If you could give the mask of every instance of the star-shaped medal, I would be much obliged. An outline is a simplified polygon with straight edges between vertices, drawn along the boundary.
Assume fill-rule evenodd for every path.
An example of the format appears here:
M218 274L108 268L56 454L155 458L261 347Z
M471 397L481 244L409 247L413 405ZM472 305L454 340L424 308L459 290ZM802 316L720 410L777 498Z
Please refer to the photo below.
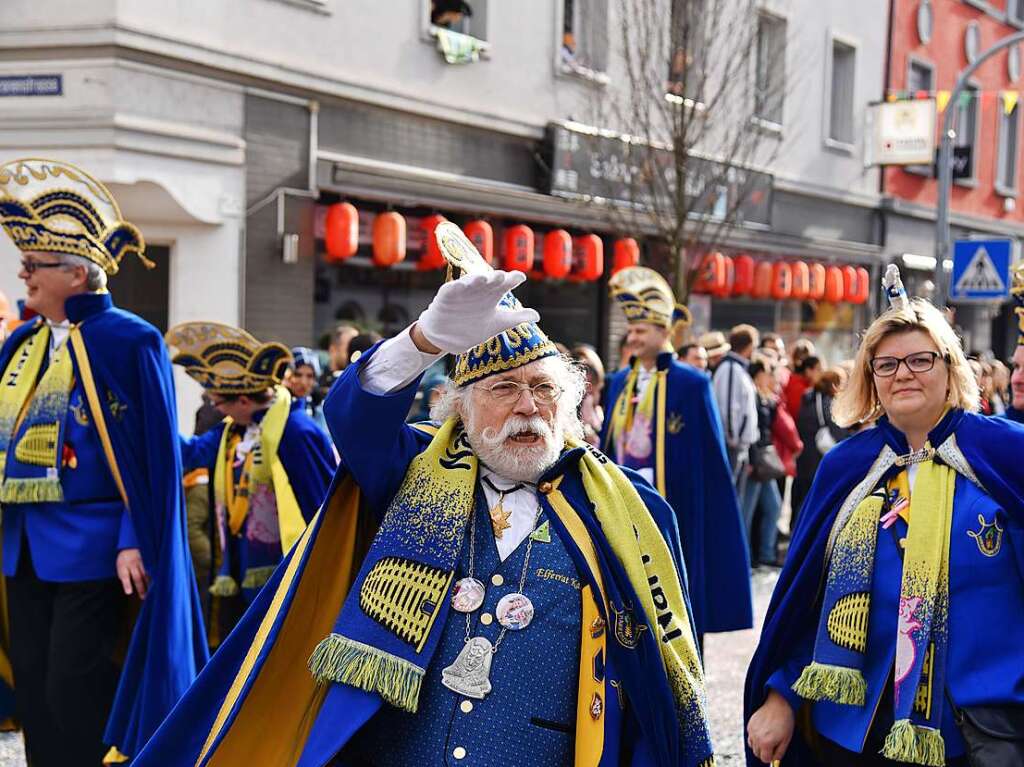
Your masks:
M511 512L504 509L502 501L498 501L500 502L489 512L495 539L502 539L503 531L511 527L509 520Z

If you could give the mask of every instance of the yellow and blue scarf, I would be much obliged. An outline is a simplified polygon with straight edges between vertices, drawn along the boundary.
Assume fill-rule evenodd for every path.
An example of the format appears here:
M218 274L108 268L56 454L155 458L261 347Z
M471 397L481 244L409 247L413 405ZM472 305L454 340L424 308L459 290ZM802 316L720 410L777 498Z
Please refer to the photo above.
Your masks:
M903 568L897 625L894 700L894 723L881 753L891 760L940 767L945 764L945 746L940 732L948 635L946 623L949 603L949 547L956 474L952 468L930 459L920 464L910 504L910 519ZM884 487L861 501L837 537L829 566L812 663L805 668L793 688L803 698L851 705L865 706L866 684L862 672L867 646L868 621L878 526L888 504Z
M0 445L4 451L0 457L4 476L0 494L0 503L17 503L61 502L64 498L59 476L62 464L64 431L74 373L70 350L66 344L56 351L41 378L39 374L49 351L50 329L44 324L39 331L29 336L12 356L0 385Z
M310 669L319 681L343 683L376 693L393 706L415 713L423 678L439 642L450 605L449 597L473 504L478 462L457 419L450 419L437 431L427 449L412 461L399 490L387 510L378 533L352 588L359 598L347 600L332 633L319 643L309 661ZM609 607L622 609L625 603L610 592L599 601L619 630L629 630L644 638L647 652L635 653L641 673L651 675L651 690L668 689L674 704L672 718L689 767L709 767L714 764L707 722L702 670L681 582L669 549L640 496L625 475L601 453L585 451L580 464L584 489L593 506L596 521L625 579L625 590L637 595L636 615L627 627Z

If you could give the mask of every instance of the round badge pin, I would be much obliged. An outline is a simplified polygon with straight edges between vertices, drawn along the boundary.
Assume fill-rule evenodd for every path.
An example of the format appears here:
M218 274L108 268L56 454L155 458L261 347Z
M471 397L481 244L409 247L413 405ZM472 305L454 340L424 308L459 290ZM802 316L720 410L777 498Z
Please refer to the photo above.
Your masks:
M534 607L530 599L524 594L513 592L502 597L497 604L496 615L498 622L507 629L515 631L525 629L531 622L534 616Z
M462 613L472 612L480 608L484 601L485 589L483 582L471 577L466 577L456 582L451 600L453 609Z

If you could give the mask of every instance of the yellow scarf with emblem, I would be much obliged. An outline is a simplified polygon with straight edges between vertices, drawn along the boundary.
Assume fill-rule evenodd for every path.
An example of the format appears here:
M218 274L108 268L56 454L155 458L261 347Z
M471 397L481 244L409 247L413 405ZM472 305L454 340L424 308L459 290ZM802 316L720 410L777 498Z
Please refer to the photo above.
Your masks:
M276 502L282 553L286 553L301 535L306 525L290 482L278 455L278 450L291 409L291 396L284 387L278 386L275 392L275 399L262 420L259 441L247 456L240 480L236 484L233 468L235 441L231 439L234 421L226 417L214 469L214 494L217 507L226 509L229 533L239 535L248 515L250 498L263 490L272 490ZM237 584L223 582L224 576L219 576L210 592L223 596L237 593Z

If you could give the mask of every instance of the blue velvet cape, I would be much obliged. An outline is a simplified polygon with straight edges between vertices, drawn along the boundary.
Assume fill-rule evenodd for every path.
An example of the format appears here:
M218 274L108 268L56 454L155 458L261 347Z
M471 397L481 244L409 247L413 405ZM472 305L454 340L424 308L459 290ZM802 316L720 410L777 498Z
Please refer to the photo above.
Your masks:
M665 455L655 459L664 462L666 499L676 514L681 537L695 629L698 635L746 629L753 626L749 552L725 448L720 418L708 376L677 361L671 353L662 353L657 360L657 370L667 370L666 418L681 417L681 428L675 433L665 425ZM615 372L606 382L603 396L605 417L601 438L602 450L614 458L614 450L606 444L614 406L623 389L629 372L628 368Z
M744 726L766 698L765 686L770 676L787 661L794 639L816 631L821 608L822 587L826 574L825 548L840 505L857 484L863 480L885 444L901 455L910 452L905 436L883 417L876 426L841 442L824 456L803 507L785 565L781 572L767 612L759 644L749 667L745 687ZM955 434L957 444L986 492L1011 516L1024 522L1024 466L1020 458L1024 453L1024 426L999 418L992 418L956 409L949 412L929 434L930 444L939 445L951 434ZM818 763L802 738L798 726L783 762L784 767L816 767ZM763 764L746 748L747 765L753 767ZM883 483L901 470L894 466L883 478Z
M188 546L174 388L171 367L162 336L153 326L131 313L115 308L108 293L76 294L65 302L69 321L80 326L104 418L124 485L143 561L151 583L136 620L103 741L129 756L136 755L196 676L208 658L202 617ZM0 370L5 369L15 349L40 326L32 322L15 330L0 351ZM126 406L115 414L110 409L111 402Z

